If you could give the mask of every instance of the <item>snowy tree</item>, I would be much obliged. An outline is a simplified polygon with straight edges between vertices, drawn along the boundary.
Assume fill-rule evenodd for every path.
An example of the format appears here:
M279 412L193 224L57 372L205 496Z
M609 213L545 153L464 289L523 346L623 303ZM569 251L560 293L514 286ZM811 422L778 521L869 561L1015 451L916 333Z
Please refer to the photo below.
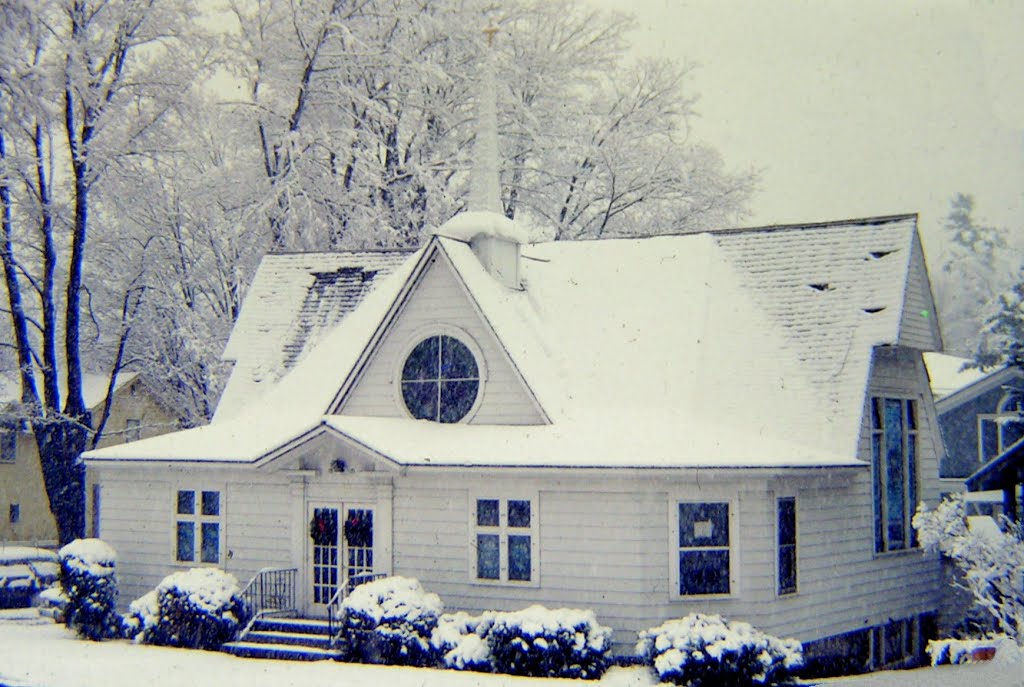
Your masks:
M986 321L983 331L985 344L979 346L975 356L977 364L985 368L1003 365L1013 365L1024 370L1024 265L1016 274L1016 282L1005 292L997 298L995 312Z
M171 4L125 0L12 0L0 9L0 164L0 211L2 215L2 256L10 325L9 345L13 351L21 383L21 416L30 422L37 442L47 494L62 544L84 534L84 469L78 458L93 434L93 419L83 397L82 373L96 342L113 335L115 351L123 350L127 326L103 333L92 314L119 306L92 301L108 276L87 258L87 249L94 238L118 231L103 196L128 169L126 162L156 155L168 140L159 136L162 121L195 76L186 72L193 43L181 40L189 23L189 6L183 1ZM128 289L117 295L125 323L138 302ZM121 365L116 356L104 361L113 381Z
M1007 231L981 223L974 217L975 203L971 195L957 194L951 201L944 227L947 233L941 271L935 274L934 283L944 341L948 352L966 356L985 344L981 337L987 313L991 312L995 296L1009 286L1013 267L1007 259Z
M960 585L974 596L976 604L992 618L997 630L1020 642L1024 639L1024 590L1022 586L1024 566L1024 540L1020 526L1003 519L1003 531L972 530L968 523L962 493L945 499L932 511L922 503L912 521L923 549L940 552L953 561L962 574Z
M482 0L442 0L427 4L380 0L286 3L275 0L237 0L232 5L238 28L228 41L235 71L248 82L248 99L236 110L259 153L260 175L253 173L253 205L273 246L295 248L419 244L425 228L441 223L464 206L476 107L473 98L485 54L496 73L503 166L501 173L506 213L549 228L555 238L593 238L634 233L667 233L731 222L740 216L754 184L752 174L728 174L715 152L691 140L687 126L695 99L684 90L689 67L658 60L625 65L626 36L633 23L623 16L595 11L575 2L508 2L497 12ZM490 50L481 28L490 21L498 24L498 36Z

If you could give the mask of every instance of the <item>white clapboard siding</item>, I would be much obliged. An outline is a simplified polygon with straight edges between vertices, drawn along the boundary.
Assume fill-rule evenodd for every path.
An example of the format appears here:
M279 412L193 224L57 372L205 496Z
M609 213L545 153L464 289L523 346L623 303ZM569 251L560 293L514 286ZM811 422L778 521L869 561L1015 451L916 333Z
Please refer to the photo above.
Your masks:
M536 424L542 422L542 417L520 377L511 364L490 327L480 316L444 257L437 257L426 269L419 286L409 298L390 329L381 341L369 364L350 393L342 409L342 414L394 417L406 417L396 384L404 357L419 339L444 331L444 327L453 327L452 334L469 339L466 343L476 348L482 356L487 377L482 384L483 396L471 422L483 424Z
M901 345L925 351L939 350L938 339L938 325L922 249L916 234L912 243L912 252L908 273L906 290L901 317L900 336L899 340Z
M194 567L198 563L181 563L174 560L176 493L178 489L207 489L221 491L222 556L221 567L237 577L242 586L261 568L268 566L295 566L291 552L293 537L289 485L272 476L253 478L250 474L206 471L191 476L180 473L165 473L166 481L151 481L151 471L109 469L102 472L101 520L100 529L101 537L118 551L118 576L120 583L120 604L124 606L152 589L169 573Z
M690 612L712 612L753 623L769 632L782 633L807 641L936 610L940 588L939 567L936 558L914 550L875 556L870 468L812 477L749 478L706 486L687 475L590 479L586 473L575 479L496 477L487 482L467 478L454 482L421 475L395 481L395 573L419 577L427 588L440 594L449 608L477 612L489 609L515 609L531 604L593 608L601 622L614 628L617 650L626 651L635 640L635 632ZM675 564L675 550L669 536L672 505L679 499L721 500L724 496L733 504L739 541L733 547L738 588L726 599L681 599L671 593L670 566ZM540 588L471 582L471 498L510 493L536 493L539 516ZM934 502L938 495L936 421L924 399L928 386L919 354L903 349L876 356L871 383L872 393L919 399L919 464L922 497ZM776 501L780 495L797 498L798 558L798 594L776 596ZM870 428L865 424L859 456L870 465Z

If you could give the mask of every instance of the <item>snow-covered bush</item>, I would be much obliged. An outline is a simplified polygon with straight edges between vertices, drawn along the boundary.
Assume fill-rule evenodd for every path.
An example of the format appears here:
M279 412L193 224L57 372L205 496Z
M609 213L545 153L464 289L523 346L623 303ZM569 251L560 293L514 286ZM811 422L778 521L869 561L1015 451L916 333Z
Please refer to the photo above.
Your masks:
M645 663L653 667L661 680L691 687L770 685L786 680L802 662L802 646L797 640L776 638L755 629L747 623L726 621L717 615L691 614L681 619L669 621L658 627L639 633L640 640L637 645L637 653Z
M536 605L520 611L510 612L488 612L476 617L461 613L441 616L431 642L444 666L459 670L492 671L524 676L599 679L608 664L611 630L598 624L592 610L550 609Z
M394 576L370 582L356 587L342 604L342 624L348 643L348 658L364 663L423 666L437 664L438 656L430 641L443 609L443 604L436 594L426 592L417 579Z
M194 568L187 571L177 572L165 577L156 589L133 602L124 621L125 633L145 643L188 648L213 649L234 638L248 620L251 612L241 593L235 577L217 568Z
M451 669L490 672L493 668L490 647L485 640L490 623L482 617L471 616L463 611L458 613L441 615L431 638L431 644L444 666Z
M115 572L116 553L112 547L98 539L79 539L68 544L59 551L61 584L68 599L64 614L64 620L67 626L83 637L93 640L102 640L121 636L121 618L116 611L118 594Z
M937 550L952 560L962 574L962 581L955 583L969 591L973 595L976 604L992 618L996 631L1003 633L1021 643L1024 639L1024 543L1020 526L1004 520L1002 530L995 527L971 527L967 517L962 493L945 498L933 511L921 504L912 521L921 544L926 550Z
M487 627L479 630L485 632L495 671L521 676L599 679L607 666L610 647L611 629L598 623L593 611L573 609L550 609L535 605L521 611L487 614L483 618Z
M1019 647L1015 641L1004 635L1000 635L981 639L952 639L930 640L926 648L927 653L931 656L931 665L958 664L967 663L982 660L993 660L1006 663L1019 663L1024 662L1024 647ZM989 651L995 651L995 658L991 657Z

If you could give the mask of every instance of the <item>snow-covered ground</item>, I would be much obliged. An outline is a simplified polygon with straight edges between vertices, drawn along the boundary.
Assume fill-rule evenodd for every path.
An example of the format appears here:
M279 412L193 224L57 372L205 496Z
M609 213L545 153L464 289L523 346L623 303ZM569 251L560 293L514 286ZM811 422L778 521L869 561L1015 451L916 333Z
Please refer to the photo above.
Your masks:
M0 611L0 687L177 687L184 684L194 687L222 687L226 682L254 687L354 687L366 685L387 685L391 687L517 687L594 684L603 687L651 687L657 683L647 670L636 668L614 668L598 683L563 680L544 680L441 670L368 666L330 662L307 663L243 659L217 653L135 645L125 641L95 643L77 639L63 627L40 617L33 610ZM828 687L943 687L951 686L1024 687L1024 664L998 661L994 662L884 673L824 681Z

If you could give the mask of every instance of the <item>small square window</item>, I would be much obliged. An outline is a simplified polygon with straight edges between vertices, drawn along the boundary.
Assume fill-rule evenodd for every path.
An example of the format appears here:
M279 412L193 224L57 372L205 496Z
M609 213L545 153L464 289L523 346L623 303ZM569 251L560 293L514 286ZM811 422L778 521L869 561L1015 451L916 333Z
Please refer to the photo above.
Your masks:
M495 527L499 526L499 500L481 499L477 501L477 525L483 527Z
M12 429L0 430L0 463L14 463L16 460L17 444L17 433Z
M183 562L190 562L195 560L195 537L194 524L191 522L177 522L177 536L176 559Z
M529 581L531 577L531 538L527 535L509 535L508 540L509 580L524 581Z
M491 579L496 580L500 578L500 549L499 536L495 534L477 534L477 577L481 579Z
M181 490L177 492L177 513L184 515L191 515L195 514L195 492L193 491Z
M201 561L205 563L217 563L219 560L219 523L202 523L202 536Z
M220 514L219 501L219 492L215 491L202 491L202 515L207 516L215 516Z
M510 500L508 503L508 523L509 527L522 528L529 528L531 519L530 512L530 502L526 500Z
M11 503L9 507L9 520L11 524L16 524L20 522L20 504Z
M127 418L125 421L125 442L131 442L141 440L141 420L136 418Z

